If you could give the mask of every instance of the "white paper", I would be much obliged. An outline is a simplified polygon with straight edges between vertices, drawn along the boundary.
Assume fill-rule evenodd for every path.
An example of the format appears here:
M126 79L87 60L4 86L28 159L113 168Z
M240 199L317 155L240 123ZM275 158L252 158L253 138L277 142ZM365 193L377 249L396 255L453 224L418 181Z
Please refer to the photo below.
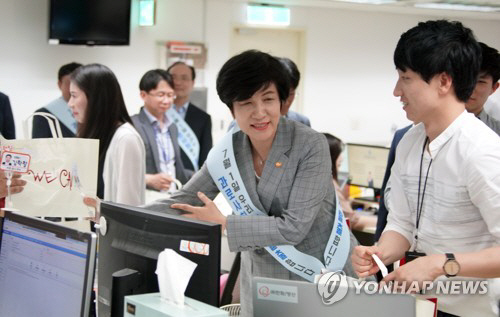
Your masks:
M184 306L184 293L191 277L197 265L197 264L187 259L170 249L166 249L159 254L156 272L158 277L158 281L161 298L182 307Z
M388 274L388 270L386 266L384 264L376 254L372 254L372 256L375 261L375 262L379 268L383 277L386 277Z

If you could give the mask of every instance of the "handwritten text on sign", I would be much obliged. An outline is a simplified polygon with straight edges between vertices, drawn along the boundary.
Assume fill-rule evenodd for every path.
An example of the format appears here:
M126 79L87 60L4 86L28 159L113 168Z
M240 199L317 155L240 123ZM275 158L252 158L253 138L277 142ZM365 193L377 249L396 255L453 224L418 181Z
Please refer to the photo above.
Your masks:
M33 180L36 182L50 184L56 181L55 185L56 184L60 185L63 188L67 188L72 191L73 184L73 180L71 176L71 172L69 170L63 169L59 171L43 171L42 173L31 170L28 171L28 175L33 175Z

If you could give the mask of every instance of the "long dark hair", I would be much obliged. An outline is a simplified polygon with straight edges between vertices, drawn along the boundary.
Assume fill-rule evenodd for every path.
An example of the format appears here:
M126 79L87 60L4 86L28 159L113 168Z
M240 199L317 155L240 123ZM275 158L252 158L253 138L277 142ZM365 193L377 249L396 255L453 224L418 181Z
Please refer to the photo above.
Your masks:
M328 133L323 133L327 140L329 147L332 163L332 175L334 180L338 182L338 173L336 163L337 159L342 152L344 148L344 145L342 141L338 138Z
M79 124L78 129L77 136L82 138L99 139L99 150L98 173L97 196L102 199L104 195L104 183L102 174L107 150L114 134L119 126L126 122L131 123L131 120L125 105L120 86L113 72L106 66L99 64L89 64L78 68L71 74L71 82L77 85L79 89L85 93L87 100L87 105L83 121Z
M71 80L81 90L85 93L87 100L87 106L83 120L78 129L78 137L84 138L99 139L99 156L105 156L106 151L117 128L122 124L126 122L132 123L130 117L126 108L120 86L113 72L106 66L99 64L89 64L80 67L73 72L71 76Z

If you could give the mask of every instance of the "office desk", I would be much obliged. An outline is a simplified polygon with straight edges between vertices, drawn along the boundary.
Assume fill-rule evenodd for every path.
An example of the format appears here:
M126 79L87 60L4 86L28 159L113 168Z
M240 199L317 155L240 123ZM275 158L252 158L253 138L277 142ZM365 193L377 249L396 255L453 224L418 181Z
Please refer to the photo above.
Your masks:
M367 200L363 199L355 198L351 200L351 205L353 206L359 205L357 206L362 206L363 211L372 211L378 211L379 207L379 203L376 201ZM352 208L355 209L354 207Z
M345 283L336 283L335 279L331 281L333 293L330 297L323 298L326 294L320 295L317 284L310 283L302 281L284 280L260 277L252 277L252 292L254 311L254 316L258 317L277 316L297 317L310 316L377 316L400 317L430 317L434 315L434 303L406 294L389 294L369 293L362 291L356 292L353 278L347 277ZM332 304L325 304L322 299L328 299L337 294L337 301Z

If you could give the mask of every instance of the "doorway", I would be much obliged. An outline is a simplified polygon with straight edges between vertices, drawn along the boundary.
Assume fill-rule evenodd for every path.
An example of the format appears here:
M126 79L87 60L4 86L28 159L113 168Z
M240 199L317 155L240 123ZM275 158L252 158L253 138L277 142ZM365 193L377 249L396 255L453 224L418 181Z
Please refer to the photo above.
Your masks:
M305 51L304 47L304 32L299 30L254 27L244 26L236 26L232 31L230 52L232 56L249 49L256 49L270 54L274 56L282 57L286 57L295 62L301 74L304 74L304 55ZM292 111L303 112L303 81L301 80L297 89L297 95L291 107Z

